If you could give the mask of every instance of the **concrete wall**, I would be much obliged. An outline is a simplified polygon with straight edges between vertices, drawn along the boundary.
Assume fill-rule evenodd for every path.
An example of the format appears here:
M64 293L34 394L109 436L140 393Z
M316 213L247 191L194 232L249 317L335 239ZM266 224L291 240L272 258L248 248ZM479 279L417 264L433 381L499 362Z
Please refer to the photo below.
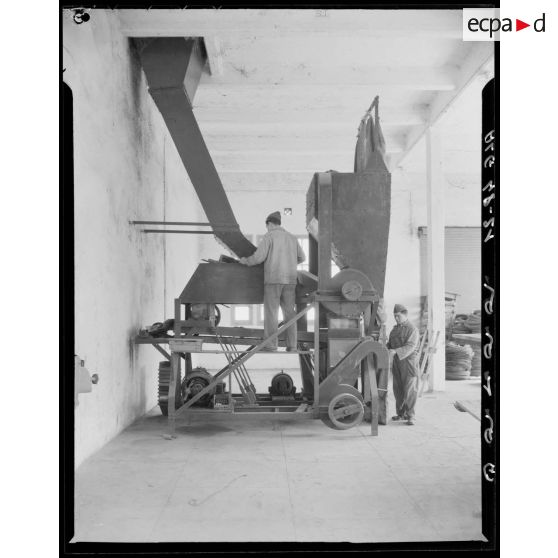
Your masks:
M170 297L192 272L198 257L198 246L183 239L143 234L128 220L173 218L199 220L201 210L161 118L147 91L146 83L134 51L120 33L115 19L100 11L87 24L76 25L65 12L63 24L64 81L72 88L74 99L75 215L75 353L85 360L86 367L101 378L91 393L81 394L75 412L76 467L89 455L98 449L136 418L155 405L157 368L160 357L151 347L137 347L130 341L141 326L160 320L173 311Z

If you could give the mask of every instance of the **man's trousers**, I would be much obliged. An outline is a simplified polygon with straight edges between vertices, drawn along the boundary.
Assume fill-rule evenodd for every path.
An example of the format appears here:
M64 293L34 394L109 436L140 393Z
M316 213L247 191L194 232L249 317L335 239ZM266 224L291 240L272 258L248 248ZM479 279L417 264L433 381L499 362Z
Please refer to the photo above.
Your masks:
M418 391L418 360L416 355L412 355L402 360L396 355L394 355L392 365L393 387L396 403L396 413L401 417L414 418L415 414L415 407Z
M264 284L264 336L267 338L278 330L278 312L280 306L283 314L283 319L286 323L296 315L295 304L295 284ZM287 348L297 349L297 328L295 323L286 330L286 342ZM265 348L277 348L278 344L277 337L269 343Z

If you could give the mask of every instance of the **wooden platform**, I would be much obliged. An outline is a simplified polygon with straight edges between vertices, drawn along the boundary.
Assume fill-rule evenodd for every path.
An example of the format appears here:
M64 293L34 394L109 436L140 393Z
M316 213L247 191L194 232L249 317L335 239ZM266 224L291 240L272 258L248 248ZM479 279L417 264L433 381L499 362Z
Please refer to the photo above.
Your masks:
M143 337L137 336L134 342L137 344L150 344L152 345L167 344L175 338L172 337L160 337L156 338L150 337ZM180 351L185 352L200 354L232 354L247 353L247 350L212 350L191 351L189 350ZM278 350L276 351L260 351L260 354L272 355L277 354L285 355L304 354L313 354L313 350L301 351L300 350L294 351L286 351ZM245 340L247 344L253 340Z

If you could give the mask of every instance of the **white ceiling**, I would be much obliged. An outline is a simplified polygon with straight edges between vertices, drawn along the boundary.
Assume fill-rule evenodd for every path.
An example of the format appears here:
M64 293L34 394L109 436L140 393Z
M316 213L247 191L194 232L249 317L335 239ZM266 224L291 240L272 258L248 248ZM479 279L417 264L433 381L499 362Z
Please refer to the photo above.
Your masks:
M194 110L209 149L219 172L312 172L329 169L352 171L356 137L359 121L376 95L380 95L380 114L391 167L398 165L420 140L428 126L439 119L480 72L490 71L493 61L493 43L468 43L461 40L462 16L459 10L118 10L123 34L133 37L162 36L203 36L208 52L211 73L203 76L194 101Z

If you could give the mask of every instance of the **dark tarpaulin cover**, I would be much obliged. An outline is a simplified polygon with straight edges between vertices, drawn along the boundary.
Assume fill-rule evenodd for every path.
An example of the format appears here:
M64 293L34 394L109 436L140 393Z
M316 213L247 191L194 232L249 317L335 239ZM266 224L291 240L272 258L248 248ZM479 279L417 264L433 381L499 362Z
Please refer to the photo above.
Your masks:
M355 152L355 157L354 172L358 173L367 171L388 170L385 160L386 146L377 111L374 117L371 111L377 101L375 101L362 118L359 127Z

